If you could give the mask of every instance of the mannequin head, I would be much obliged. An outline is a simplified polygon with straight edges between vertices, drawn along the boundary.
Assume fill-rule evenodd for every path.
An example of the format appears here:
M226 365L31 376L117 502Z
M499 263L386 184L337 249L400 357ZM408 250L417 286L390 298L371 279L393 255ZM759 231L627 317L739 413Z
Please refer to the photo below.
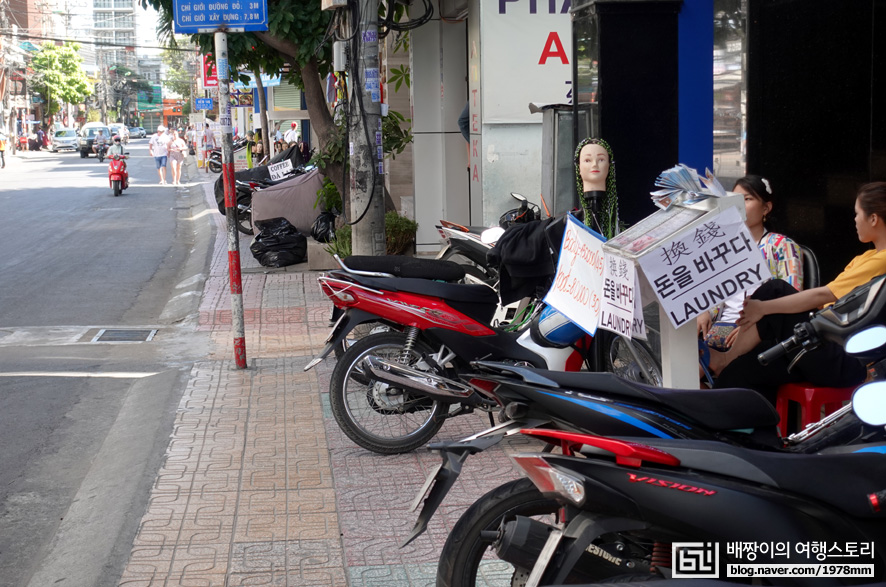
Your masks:
M586 213L586 224L588 214L587 203L584 196L586 192L597 192L604 191L605 195L600 202L600 229L606 238L614 236L618 229L618 212L616 186L615 160L611 148L604 139L586 138L578 144L574 156L577 192L579 200Z
M582 181L584 192L591 191L606 191L606 181L609 171L610 164L609 153L602 145L595 143L589 143L580 149L578 160L579 174Z

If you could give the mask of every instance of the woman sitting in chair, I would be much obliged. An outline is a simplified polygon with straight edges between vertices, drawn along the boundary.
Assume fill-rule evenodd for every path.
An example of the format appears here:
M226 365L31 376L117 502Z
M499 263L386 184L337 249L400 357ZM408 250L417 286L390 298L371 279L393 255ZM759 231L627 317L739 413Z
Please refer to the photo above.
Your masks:
M805 354L789 373L787 368L793 356L784 357L764 367L757 360L758 354L792 335L795 325L807 320L809 311L831 304L855 288L886 272L886 181L864 184L858 192L855 207L855 223L859 241L873 244L874 248L854 258L837 278L824 286L799 292L785 281L778 279L765 283L745 302L738 321L740 332L731 348L725 353L711 352L710 368L717 376L715 388L747 387L760 391L773 403L778 387L784 383L806 381L818 387L848 387L863 382L866 368L856 359L846 354L840 345L828 342Z
M798 290L802 290L804 283L801 249L794 241L780 233L770 231L773 206L773 192L770 182L761 176L748 175L736 181L733 191L744 196L746 215L746 226L767 262L769 270L773 278L782 279ZM739 331L736 324L744 301L754 290L739 292L710 311L702 313L697 320L699 333L710 348L725 352L732 344Z

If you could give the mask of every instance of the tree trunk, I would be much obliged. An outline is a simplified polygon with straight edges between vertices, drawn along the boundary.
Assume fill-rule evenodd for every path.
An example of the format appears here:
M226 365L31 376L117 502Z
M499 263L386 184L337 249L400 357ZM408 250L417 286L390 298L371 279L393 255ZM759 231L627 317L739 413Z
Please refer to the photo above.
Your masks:
M262 80L261 79L261 71L258 69L254 69L253 72L256 82L257 91L259 99L259 112L260 122L262 129L262 141L263 151L269 161L272 154L269 145L271 144L269 140L270 127L267 115L267 103Z
M319 140L321 150L326 148L329 143L335 140L335 125L325 98L325 89L319 74L319 69L316 60L312 58L301 69L297 64L297 46L291 41L274 36L266 32L254 32L257 38L282 54L287 59L291 66L300 73L304 88L305 98L312 129L316 134ZM343 163L334 163L327 166L321 170L335 185L342 196L343 204L348 201L345 189L346 185L342 175L344 167Z

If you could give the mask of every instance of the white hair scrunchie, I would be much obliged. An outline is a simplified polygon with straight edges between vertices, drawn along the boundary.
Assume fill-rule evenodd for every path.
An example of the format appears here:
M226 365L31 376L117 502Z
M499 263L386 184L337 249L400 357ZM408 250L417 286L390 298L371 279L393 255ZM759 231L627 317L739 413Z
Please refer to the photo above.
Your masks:
M768 180L765 178L761 178L762 181L765 186L766 190L769 195L772 195L772 190Z

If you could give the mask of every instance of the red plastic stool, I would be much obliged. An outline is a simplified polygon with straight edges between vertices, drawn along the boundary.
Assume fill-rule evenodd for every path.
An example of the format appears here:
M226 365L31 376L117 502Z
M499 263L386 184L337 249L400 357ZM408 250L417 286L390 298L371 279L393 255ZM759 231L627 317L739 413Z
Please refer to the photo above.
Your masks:
M810 424L820 420L822 408L825 408L825 415L829 415L843 407L843 402L850 400L855 387L836 388L830 387L816 387L806 383L789 383L779 386L776 403L776 410L779 414L782 434L788 435L787 426L789 421L790 401L797 402L800 406L801 414L800 423L802 429Z

